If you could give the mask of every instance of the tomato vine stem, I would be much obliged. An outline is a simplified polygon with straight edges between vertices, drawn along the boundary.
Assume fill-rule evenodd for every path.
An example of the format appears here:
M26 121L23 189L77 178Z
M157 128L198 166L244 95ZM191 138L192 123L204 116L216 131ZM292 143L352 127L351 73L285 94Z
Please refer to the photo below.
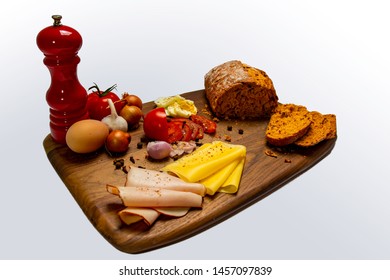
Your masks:
M110 92L115 89L116 89L117 85L118 84L115 84L107 89L103 92L101 92L97 84L95 82L93 83L94 85L89 88L88 87L88 91L92 89L96 89L97 92L96 92L99 97L103 97L107 95Z

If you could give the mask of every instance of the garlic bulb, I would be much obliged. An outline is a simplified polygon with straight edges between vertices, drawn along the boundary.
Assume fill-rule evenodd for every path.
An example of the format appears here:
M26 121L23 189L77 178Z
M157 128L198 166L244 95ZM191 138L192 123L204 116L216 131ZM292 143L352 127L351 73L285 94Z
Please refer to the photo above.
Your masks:
M107 125L110 131L115 130L120 130L126 132L128 131L128 125L126 120L122 117L117 114L113 101L111 99L107 99L111 112L111 114L103 118L101 121Z

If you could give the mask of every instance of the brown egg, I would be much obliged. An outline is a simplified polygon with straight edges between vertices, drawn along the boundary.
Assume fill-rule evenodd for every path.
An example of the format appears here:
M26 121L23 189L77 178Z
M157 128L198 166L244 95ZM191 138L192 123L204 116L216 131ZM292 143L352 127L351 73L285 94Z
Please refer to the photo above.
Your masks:
M93 152L97 150L103 146L108 135L109 131L107 125L97 120L87 119L89 120L82 120L75 123L68 129L66 136L66 143L71 150L77 153L88 153Z

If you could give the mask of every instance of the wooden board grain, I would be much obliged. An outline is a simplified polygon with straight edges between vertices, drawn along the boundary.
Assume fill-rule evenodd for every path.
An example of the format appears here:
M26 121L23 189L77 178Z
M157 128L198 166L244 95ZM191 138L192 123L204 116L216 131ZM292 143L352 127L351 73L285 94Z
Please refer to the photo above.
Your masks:
M160 217L150 229L141 222L128 226L123 224L116 213L124 207L119 198L106 192L106 184L123 185L125 181L126 175L122 170L116 170L112 162L116 158L111 157L103 150L87 155L81 155L74 153L65 146L54 143L49 134L44 140L43 144L48 158L54 168L89 220L105 239L119 250L128 253L140 253L152 250L181 241L214 226L264 198L313 166L330 153L336 143L336 139L325 141L314 147L305 150L287 151L274 151L278 157L267 156L265 152L272 149L267 146L265 139L266 120L254 121L219 121L217 132L214 137L206 136L202 142L209 142L215 140L225 141L227 136L231 138L231 143L245 145L247 149L247 157L239 190L235 195L219 193L211 197L205 197L202 209L193 209L186 216L179 218ZM120 157L124 159L126 165L142 166L148 168L157 170L171 161L152 162L145 159L146 151L145 145L142 149L137 148L137 144L143 136L142 126L132 133L132 141L128 152ZM205 113L207 104L203 90L182 94L186 98L193 100L199 109L199 114ZM145 113L154 107L153 102L145 103L143 109ZM135 164L130 161L130 157L134 157ZM227 130L228 125L232 127L231 131ZM239 128L243 130L242 134L238 133Z

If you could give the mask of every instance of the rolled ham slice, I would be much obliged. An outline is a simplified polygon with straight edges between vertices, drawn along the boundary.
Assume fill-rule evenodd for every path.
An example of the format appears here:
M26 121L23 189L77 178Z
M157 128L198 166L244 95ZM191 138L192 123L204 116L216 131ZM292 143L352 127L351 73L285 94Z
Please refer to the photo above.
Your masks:
M175 207L153 208L131 207L126 207L126 208L118 212L120 218L125 224L129 225L138 222L142 220L147 226L151 226L158 218L161 214L164 215L175 218L181 217L186 215L191 208L185 207Z
M124 205L128 207L143 207L147 208L170 207L202 207L203 196L190 192L172 190L155 187L150 188L146 187L140 187L118 186L107 185L107 191L113 194L117 195L121 198Z
M126 186L134 187L147 188L159 188L194 193L203 196L206 194L206 189L204 185L200 183L189 183L175 176L169 174L165 172L163 172L135 167L132 166L129 171L127 175Z
M154 210L155 210L161 214L171 217L181 217L186 215L190 209L191 208L185 207L165 207L163 208L154 208Z
M153 209L148 208L130 207L126 207L126 208L122 210L118 213L120 218L125 224L129 225L137 222L142 220L149 226L150 226L156 221L160 214L159 212Z

